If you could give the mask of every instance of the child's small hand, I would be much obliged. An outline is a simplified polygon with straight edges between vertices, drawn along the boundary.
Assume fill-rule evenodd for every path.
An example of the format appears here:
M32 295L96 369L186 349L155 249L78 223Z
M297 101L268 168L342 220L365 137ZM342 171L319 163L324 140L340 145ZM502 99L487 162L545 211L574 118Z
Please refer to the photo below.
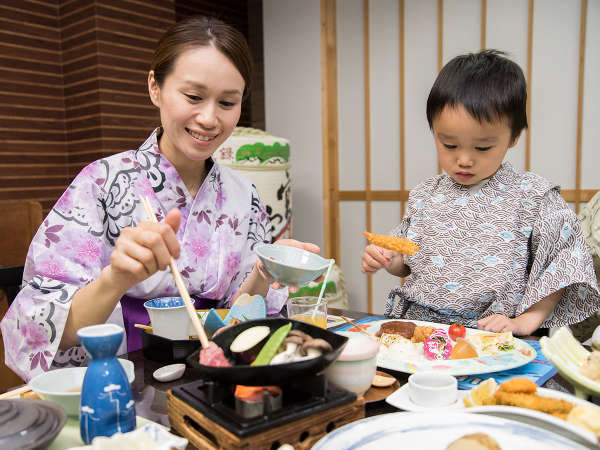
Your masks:
M373 274L383 267L389 267L391 260L397 253L391 250L389 250L370 244L365 249L361 258L361 271L366 274Z
M504 332L511 332L516 335L526 335L530 334L528 330L524 330L521 323L518 318L511 319L506 316L498 314L495 314L479 320L477 323L479 329L497 333Z

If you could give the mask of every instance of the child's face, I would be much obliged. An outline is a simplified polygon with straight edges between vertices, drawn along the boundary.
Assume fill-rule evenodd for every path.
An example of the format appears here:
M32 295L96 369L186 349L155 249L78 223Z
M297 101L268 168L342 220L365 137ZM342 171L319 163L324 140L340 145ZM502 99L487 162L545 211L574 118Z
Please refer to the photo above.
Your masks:
M517 144L518 137L511 143L511 131L507 120L501 120L491 123L485 121L481 123L471 116L461 104L454 108L446 106L442 111L433 121L433 133L438 155L438 160L442 169L458 183L465 185L472 185L490 177L498 170L508 149Z

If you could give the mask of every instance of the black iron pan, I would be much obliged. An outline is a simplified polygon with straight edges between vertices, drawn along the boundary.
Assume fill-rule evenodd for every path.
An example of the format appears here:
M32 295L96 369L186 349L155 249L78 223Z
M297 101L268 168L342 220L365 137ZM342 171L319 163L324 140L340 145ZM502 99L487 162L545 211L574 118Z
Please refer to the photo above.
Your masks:
M229 349L230 345L235 337L244 330L254 326L263 325L269 326L271 334L280 327L290 322L292 323L292 329L299 329L314 338L322 338L331 344L333 350L315 358L295 362L263 366L235 365L231 367L212 367L199 364L199 349L186 358L187 365L192 367L200 377L224 383L255 386L274 385L282 385L296 380L301 377L313 375L323 370L339 356L348 339L347 337L335 333L304 322L281 318L271 318L246 321L226 329L213 338L213 341L223 349L226 357L233 363L234 359Z

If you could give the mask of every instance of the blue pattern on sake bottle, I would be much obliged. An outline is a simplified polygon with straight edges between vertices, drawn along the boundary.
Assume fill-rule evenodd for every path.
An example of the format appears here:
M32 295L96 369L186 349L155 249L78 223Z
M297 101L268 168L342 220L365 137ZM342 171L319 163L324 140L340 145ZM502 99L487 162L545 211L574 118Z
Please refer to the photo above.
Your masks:
M125 433L136 428L136 418L135 405L127 377L116 355L124 335L123 327L113 324L102 324L82 328L77 333L83 347L92 358L86 371L82 386L80 408L79 413L81 438L87 445L97 436L111 436L117 432Z

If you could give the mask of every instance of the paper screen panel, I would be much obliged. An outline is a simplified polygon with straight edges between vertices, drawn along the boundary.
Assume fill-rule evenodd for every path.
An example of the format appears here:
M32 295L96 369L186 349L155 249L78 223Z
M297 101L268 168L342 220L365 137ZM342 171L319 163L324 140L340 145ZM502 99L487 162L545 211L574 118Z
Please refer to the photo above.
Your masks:
M508 57L519 65L526 76L527 68L528 9L528 2L521 0L487 0L486 39L486 48L495 49L506 52ZM526 129L524 130L516 146L509 150L506 156L506 160L511 162L516 169L521 171L525 170Z
M370 99L371 187L374 190L396 190L400 188L400 145L399 140L400 128L399 113L400 109L399 80L398 0L378 0L369 2L370 79Z
M574 189L575 183L577 110L580 6L580 1L546 0L534 3L532 80L531 93L531 170L561 185L563 189Z
M584 83L582 133L582 174L581 185L582 189L600 189L600 153L598 149L600 141L600 86L598 82L600 75L600 1L587 1L587 16L585 52Z
M444 64L457 55L480 50L481 22L481 0L444 0L443 5L443 60Z
M363 39L362 0L346 0L337 3L337 26L338 84L338 122L339 136L338 140L339 164L339 182L341 190L364 190L366 186L365 181L365 108Z
M429 129L426 116L426 102L429 92L437 74L437 1L405 1L405 20L405 98L405 189L411 189L423 180L437 173L437 157L432 135Z
M366 244L366 240L361 233L366 227L366 211L364 202L349 201L340 203L341 263L341 268L345 277L349 301L349 308L353 310L367 311L367 286L366 275L362 274L361 269L361 256Z
M388 234L396 226L400 223L401 217L401 202L372 202L372 228L371 232L381 234ZM373 276L373 313L383 314L389 291L396 285L400 283L400 278L391 275L384 269L382 269Z

